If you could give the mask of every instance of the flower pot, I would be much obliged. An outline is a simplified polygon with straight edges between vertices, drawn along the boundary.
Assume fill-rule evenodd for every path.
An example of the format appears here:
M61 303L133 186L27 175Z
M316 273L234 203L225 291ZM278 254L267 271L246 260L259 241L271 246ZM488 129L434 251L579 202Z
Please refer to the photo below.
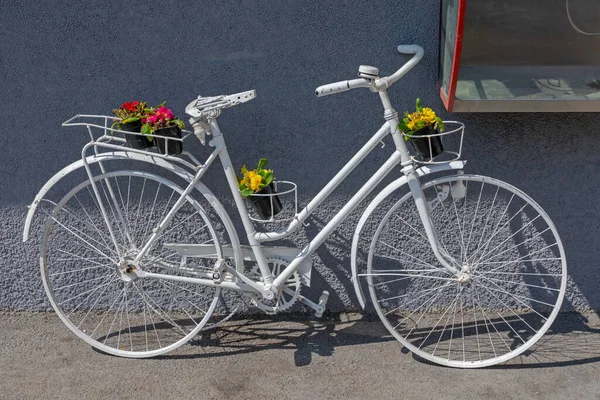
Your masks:
M153 140L155 141L159 151L159 153L164 154L174 155L182 153L183 147L182 142L177 140L167 140L158 136L170 137L175 138L181 138L182 134L181 129L177 126L169 126L171 127L162 128L157 130L153 132Z
M417 153L424 161L429 161L433 158L444 152L440 136L418 138L420 137L417 136L432 135L439 133L437 129L434 128L434 125L430 125L414 132L410 135L409 140Z
M252 195L245 198L252 205L261 220L268 220L279 213L282 209L282 205L280 200L276 193L273 183L271 183L255 194L267 195L274 194L270 196L258 196Z
M152 147L154 144L144 135L131 135L125 134L126 141L130 147L138 149L142 149ZM119 130L130 132L140 133L142 124L140 120L128 123L119 125Z

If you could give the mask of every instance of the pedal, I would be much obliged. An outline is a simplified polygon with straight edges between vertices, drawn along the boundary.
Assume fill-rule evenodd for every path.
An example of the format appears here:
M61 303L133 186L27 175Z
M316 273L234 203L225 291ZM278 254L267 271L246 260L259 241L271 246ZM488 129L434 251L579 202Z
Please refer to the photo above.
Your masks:
M326 309L326 305L328 301L329 297L329 292L324 290L319 299L318 306L319 306L317 311L316 309L315 316L320 319L323 315L323 314Z
M329 291L323 291L317 303L314 302L301 295L298 296L298 300L302 303L315 310L315 316L318 318L322 317L323 313L324 313L329 296Z

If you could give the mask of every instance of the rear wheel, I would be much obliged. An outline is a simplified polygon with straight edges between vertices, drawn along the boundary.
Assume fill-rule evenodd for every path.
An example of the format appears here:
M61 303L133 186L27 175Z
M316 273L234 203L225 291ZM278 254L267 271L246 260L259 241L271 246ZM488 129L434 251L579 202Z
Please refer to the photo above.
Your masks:
M223 246L229 244L234 236L213 206L204 198L188 195L155 244L137 266L132 264L136 255L153 233L154 229L173 207L184 191L171 181L155 174L137 171L116 171L97 176L94 180L118 244L118 252L112 240L90 180L79 184L60 200L47 219L41 243L41 271L46 292L54 309L65 324L78 336L99 350L118 356L133 357L151 357L171 351L187 341L203 328L209 327L226 317L233 310L218 306L221 289L177 280L183 278L209 278L216 260L224 258ZM175 251L163 246L169 243L194 243L214 246L214 253L206 258L185 258ZM145 278L141 272L150 272L167 275L171 279ZM235 260L230 258L226 260L234 266Z
M487 366L506 361L530 348L548 329L559 311L566 289L566 261L562 243L554 225L543 209L519 189L496 179L474 175L460 175L436 179L423 185L423 192L429 207L431 220L437 232L440 247L460 273L454 274L443 267L433 254L411 194L406 194L390 208L381 221L371 242L366 275L370 293L375 309L389 331L405 346L416 354L430 361L448 366L470 368Z

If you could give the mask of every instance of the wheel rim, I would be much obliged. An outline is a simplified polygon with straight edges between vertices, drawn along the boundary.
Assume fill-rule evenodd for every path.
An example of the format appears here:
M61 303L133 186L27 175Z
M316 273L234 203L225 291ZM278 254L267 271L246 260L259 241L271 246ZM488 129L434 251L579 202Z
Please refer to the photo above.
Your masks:
M211 317L219 301L220 289L169 280L144 278L137 275L135 269L184 277L206 277L211 270L215 259L222 258L221 243L223 235L218 229L224 227L222 222L216 227L210 220L218 217L208 206L189 196L176 213L174 218L156 244L137 266L126 267L135 257L140 248L150 236L154 227L175 203L183 191L171 181L153 174L136 171L115 171L94 178L125 262L121 264L88 180L73 188L56 206L46 222L41 247L41 265L43 282L52 306L63 321L74 333L96 348L111 354L129 357L150 357L170 351L186 342L208 323L214 323ZM215 244L215 253L212 259L194 259L184 264L177 253L161 246L166 243L190 243Z
M443 365L467 368L483 367L503 362L526 351L546 332L559 311L566 289L566 263L563 247L555 227L545 212L523 192L501 181L479 176L462 175L433 180L422 187L431 211L431 219L436 228L442 252L450 254L454 260L451 264L463 272L455 275L444 269L433 255L409 192L389 209L377 229L368 255L367 281L375 309L390 332L406 347L423 358Z

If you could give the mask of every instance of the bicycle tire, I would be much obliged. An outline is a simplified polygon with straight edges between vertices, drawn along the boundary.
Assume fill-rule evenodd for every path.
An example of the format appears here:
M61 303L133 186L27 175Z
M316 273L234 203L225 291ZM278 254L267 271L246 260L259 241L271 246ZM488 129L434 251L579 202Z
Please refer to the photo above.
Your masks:
M442 267L433 255L410 192L391 205L379 224L370 245L366 276L371 298L377 313L390 333L407 348L422 358L445 366L465 368L484 367L504 362L526 351L547 331L559 312L566 290L567 273L564 249L556 228L544 210L522 191L497 179L476 175L455 175L432 180L422 186L430 212L430 218L436 230L441 250L452 257L454 266L468 272L466 282L460 283L458 277ZM394 192L387 198L394 199Z
M157 356L173 350L185 343L203 329L207 329L218 324L218 320L231 318L231 311L217 306L221 296L221 289L170 280L140 278L129 280L131 275L122 274L118 258L89 179L72 188L56 205L47 220L42 235L40 264L44 286L52 307L69 329L86 342L101 351L118 356L137 358ZM143 270L179 276L202 277L210 272L215 259L223 258L222 246L238 239L222 219L224 210L216 210L214 203L188 195L159 240L139 265ZM146 171L112 171L93 177L120 248L127 259L132 259L150 236L157 223L161 221L183 192L179 186L166 178ZM197 258L184 260L175 252L161 247L165 243L214 243L215 253L212 259Z

